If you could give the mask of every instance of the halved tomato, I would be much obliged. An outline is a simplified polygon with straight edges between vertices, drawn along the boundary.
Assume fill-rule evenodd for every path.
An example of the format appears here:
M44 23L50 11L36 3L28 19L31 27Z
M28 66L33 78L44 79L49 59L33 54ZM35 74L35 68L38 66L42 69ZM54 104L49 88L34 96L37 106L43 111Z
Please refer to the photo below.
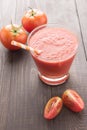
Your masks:
M82 99L79 94L75 91L70 89L68 89L63 93L62 98L63 102L66 107L75 112L79 112L83 110L84 108L84 103Z
M60 112L62 108L63 104L62 99L60 97L56 96L57 97L52 97L47 103L44 110L44 118L48 119L52 119L56 117Z

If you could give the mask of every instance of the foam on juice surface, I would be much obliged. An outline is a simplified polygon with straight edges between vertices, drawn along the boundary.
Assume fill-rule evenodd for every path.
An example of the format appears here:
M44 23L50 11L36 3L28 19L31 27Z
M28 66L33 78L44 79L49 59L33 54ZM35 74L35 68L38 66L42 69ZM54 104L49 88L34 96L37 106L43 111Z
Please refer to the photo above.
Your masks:
M30 46L36 49L38 49L42 50L42 53L37 57L41 60L52 62L61 61L65 60L71 56L75 54L76 49L78 45L77 42L78 44L76 37L70 32L64 29L60 28L44 28L40 30L31 37L29 44Z

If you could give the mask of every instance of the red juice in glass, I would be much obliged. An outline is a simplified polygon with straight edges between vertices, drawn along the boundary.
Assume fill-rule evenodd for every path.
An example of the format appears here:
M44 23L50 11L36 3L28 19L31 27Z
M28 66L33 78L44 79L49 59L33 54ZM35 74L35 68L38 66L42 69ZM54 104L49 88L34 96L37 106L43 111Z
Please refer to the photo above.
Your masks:
M46 25L44 25L39 27L34 30L33 31L30 35L28 39L28 42L29 46L35 49L43 51L38 55L31 53L36 64L38 69L38 73L41 80L45 83L51 85L56 85L64 83L68 78L69 76L69 70L74 58L76 54L76 51L78 47L78 42L76 36L69 31L63 28L53 27Z

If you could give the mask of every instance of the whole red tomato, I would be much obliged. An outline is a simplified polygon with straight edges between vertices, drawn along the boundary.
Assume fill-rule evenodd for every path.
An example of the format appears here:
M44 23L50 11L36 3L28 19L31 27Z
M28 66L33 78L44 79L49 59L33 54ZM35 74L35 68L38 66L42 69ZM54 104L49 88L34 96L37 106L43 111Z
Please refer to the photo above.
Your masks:
M20 26L13 24L15 25L9 24L11 25L8 25L4 27L0 30L0 39L2 43L7 49L12 50L17 50L21 48L11 45L11 41L14 40L22 43L25 44L27 40L27 34L24 29Z
M32 9L32 8L26 12L22 19L22 24L26 31L31 32L32 30L38 26L42 25L47 23L47 17L45 13L40 10L36 9Z

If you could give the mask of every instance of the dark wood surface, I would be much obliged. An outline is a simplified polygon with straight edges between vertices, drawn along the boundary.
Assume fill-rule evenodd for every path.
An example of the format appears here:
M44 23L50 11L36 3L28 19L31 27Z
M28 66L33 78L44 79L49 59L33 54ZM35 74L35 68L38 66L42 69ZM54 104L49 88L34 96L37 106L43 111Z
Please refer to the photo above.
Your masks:
M14 52L11 52L7 50L0 44L0 130L87 130L87 1L85 0L29 0L1 0L0 3L0 28L10 23L12 18L13 23L17 23L19 24L21 23L21 19L24 14L24 13L28 8L29 6L43 10L47 14L49 23L54 23L65 24L66 27L69 27L73 29L73 30L77 35L79 39L79 47L77 55L72 66L70 70L70 77L68 81L62 85L60 85L56 87L51 87L41 82L38 77L35 64L34 63L32 58L29 53L23 50L18 51ZM64 107L61 113L54 119L49 121L44 119L43 117L43 113L44 107L49 98L50 98L57 95L61 96L62 94L67 88L71 88L77 91L82 97L85 103L85 110L80 113L74 113L70 111Z

